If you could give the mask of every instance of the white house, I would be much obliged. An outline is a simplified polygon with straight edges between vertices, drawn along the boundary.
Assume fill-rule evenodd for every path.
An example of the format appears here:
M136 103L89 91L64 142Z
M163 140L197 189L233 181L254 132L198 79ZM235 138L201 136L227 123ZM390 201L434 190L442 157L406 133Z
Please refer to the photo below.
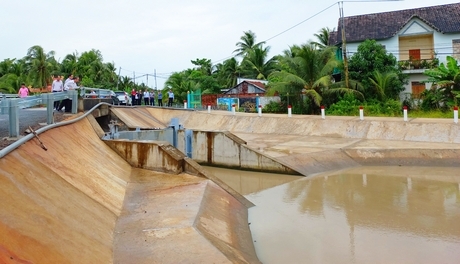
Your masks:
M401 100L409 93L416 99L424 89L430 88L431 84L420 83L428 78L422 73L438 63L445 62L448 55L460 59L460 3L449 4L379 13L345 17L343 22L345 30L345 38L347 57L351 56L356 52L359 45L366 39L373 39L384 46L387 51L395 56L403 68L405 73L409 74L409 81L401 95ZM334 45L342 45L341 33L342 27L342 22L339 18L338 31L331 34L330 43Z

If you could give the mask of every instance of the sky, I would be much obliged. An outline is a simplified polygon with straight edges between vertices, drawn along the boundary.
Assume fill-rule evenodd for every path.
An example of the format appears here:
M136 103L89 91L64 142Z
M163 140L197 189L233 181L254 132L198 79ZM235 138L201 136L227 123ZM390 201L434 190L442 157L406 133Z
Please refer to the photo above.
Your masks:
M56 60L61 61L68 54L76 52L80 53L94 49L99 50L102 54L105 62L114 62L120 75L135 78L136 83L144 83L153 88L162 89L167 78L173 73L194 67L190 60L205 58L210 59L215 64L232 57L236 46L244 32L250 30L255 33L257 42L266 41L266 46L270 46L270 57L280 54L291 46L303 44L315 39L314 34L324 27L336 28L339 17L338 1L331 0L316 1L310 0L176 0L80 0L76 1L60 0L0 0L0 18L4 24L0 32L0 61L9 58L23 58L31 46L38 45L44 48L45 52L54 51ZM344 1L344 15L349 16L455 3L455 0L441 0L363 1L356 0L348 2Z

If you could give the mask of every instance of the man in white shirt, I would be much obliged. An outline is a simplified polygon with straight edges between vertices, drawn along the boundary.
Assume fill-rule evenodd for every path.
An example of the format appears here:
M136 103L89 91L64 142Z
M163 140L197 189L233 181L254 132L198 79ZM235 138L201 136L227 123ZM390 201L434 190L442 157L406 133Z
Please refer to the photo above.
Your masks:
M53 79L52 88L52 93L59 92L63 91L63 84L60 76L58 75L54 81ZM56 109L57 110L59 106L60 101L54 101L54 109Z
M78 89L77 82L79 82L79 77L74 77L73 79L69 80L69 79L67 80L66 81L64 85L64 91L73 90ZM61 111L63 107L64 109L65 107L65 112L71 112L72 99L65 99L63 100L62 100L60 105L59 106L58 111ZM70 76L68 77L70 78Z
M171 88L168 93L168 107L172 107L174 98L174 94Z
M150 95L149 91L146 89L145 88L143 95L144 101L144 105L148 106L149 105Z
M64 87L67 83L68 82L74 79L73 75L71 73L66 80L64 82Z

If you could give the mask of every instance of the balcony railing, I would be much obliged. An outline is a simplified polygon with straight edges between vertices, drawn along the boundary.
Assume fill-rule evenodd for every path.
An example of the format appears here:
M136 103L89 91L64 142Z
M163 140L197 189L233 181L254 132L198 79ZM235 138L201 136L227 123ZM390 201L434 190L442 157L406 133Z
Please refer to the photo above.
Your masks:
M398 64L401 68L403 70L422 69L430 69L437 68L439 65L439 61L438 57L433 59L423 59L417 60L413 59L409 60L403 60L398 62Z

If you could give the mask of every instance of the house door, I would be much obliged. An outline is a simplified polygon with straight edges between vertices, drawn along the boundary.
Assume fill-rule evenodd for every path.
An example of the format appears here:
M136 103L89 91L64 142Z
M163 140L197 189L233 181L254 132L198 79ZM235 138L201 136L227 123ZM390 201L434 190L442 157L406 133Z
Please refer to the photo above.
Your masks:
M420 49L413 49L409 50L409 59L412 60L420 60L421 58L421 54Z
M425 92L426 87L424 83L416 82L411 82L412 94L412 98L417 98L417 99L421 97L421 94L424 90Z

